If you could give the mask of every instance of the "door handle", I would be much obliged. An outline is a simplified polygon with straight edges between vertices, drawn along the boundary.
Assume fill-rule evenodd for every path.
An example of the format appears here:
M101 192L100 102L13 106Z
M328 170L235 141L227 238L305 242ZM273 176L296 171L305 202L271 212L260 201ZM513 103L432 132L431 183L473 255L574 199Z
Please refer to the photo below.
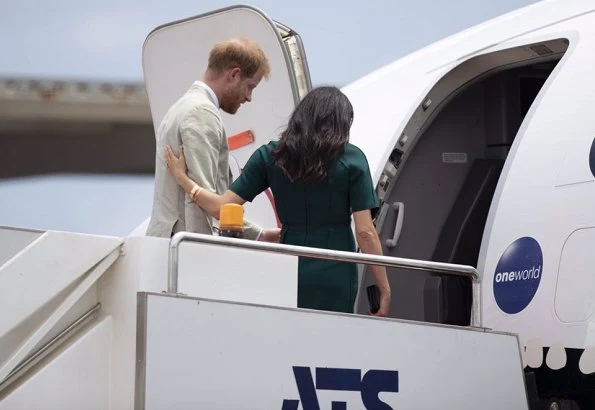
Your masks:
M393 233L392 238L386 240L386 245L388 248L392 248L396 247L402 229L404 214L404 203L400 202L392 202L391 208L395 211L397 215L394 232Z

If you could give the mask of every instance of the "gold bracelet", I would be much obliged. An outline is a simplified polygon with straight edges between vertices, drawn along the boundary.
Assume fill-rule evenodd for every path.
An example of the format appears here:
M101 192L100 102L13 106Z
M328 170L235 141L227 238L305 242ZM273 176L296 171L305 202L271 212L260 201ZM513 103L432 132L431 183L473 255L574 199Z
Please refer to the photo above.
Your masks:
M199 188L200 187L196 184L195 183L189 194L190 199L193 201L194 201L194 199L196 192Z
M197 195L204 189L196 184L195 184L192 189L190 193L190 197L193 202L197 201L196 200Z
M199 188L195 193L193 198L193 202L195 202L198 197L198 196L203 189L204 188L199 186Z

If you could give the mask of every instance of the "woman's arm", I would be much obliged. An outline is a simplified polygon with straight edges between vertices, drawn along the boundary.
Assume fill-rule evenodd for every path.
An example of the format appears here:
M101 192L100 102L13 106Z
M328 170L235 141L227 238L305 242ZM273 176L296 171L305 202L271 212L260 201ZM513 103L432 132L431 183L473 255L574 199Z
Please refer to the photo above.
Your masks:
M219 219L219 212L222 205L228 203L244 204L245 200L233 192L228 189L222 196L206 190L196 184L192 179L187 176L185 159L182 146L180 149L180 158L176 157L169 145L165 150L166 161L168 169L177 182L193 201L195 203L216 219Z
M360 249L365 253L379 255L383 254L379 238L373 223L370 210L361 210L353 213L356 231L356 236ZM391 296L391 290L385 267L376 265L370 265L374 280L380 291L380 307L378 311L375 315L380 316L387 316L389 311Z

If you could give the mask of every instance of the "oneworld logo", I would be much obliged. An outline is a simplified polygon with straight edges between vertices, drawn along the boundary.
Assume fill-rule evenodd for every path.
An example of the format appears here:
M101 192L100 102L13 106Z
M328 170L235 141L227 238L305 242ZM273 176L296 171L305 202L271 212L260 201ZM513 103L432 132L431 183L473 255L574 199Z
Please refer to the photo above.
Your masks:
M541 272L541 266L537 267L534 266L530 269L521 270L506 272L502 272L496 273L495 282L500 283L498 282L516 281L520 280L539 279Z
M315 368L316 382L315 384L310 367L293 366L293 371L300 399L284 399L281 410L298 410L301 400L302 410L320 410L328 407L320 405L317 390L361 392L361 399L365 409L386 410L392 410L391 406L380 400L378 396L381 392L392 393L397 393L399 384L398 371L369 369L363 376L361 369L337 368ZM347 403L343 401L331 401L331 410L347 410Z
M522 237L510 244L501 257L498 263L494 274L493 289L495 300L501 310L507 313L512 314L519 313L528 306L538 289L543 271L543 255L539 244L534 238L528 237Z

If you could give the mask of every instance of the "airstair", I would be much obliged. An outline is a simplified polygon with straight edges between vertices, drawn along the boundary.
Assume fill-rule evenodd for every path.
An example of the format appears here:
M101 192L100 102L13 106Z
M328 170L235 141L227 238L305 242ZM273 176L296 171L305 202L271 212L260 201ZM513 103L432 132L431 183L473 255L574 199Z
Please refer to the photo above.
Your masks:
M308 410L319 409L528 409L518 336L481 328L481 283L473 267L432 262L327 250L179 232L171 240L145 237L109 237L50 231L37 231L0 228L0 409L257 409ZM462 327L384 318L297 309L297 257L323 258L360 264L378 264L473 278L472 326Z

